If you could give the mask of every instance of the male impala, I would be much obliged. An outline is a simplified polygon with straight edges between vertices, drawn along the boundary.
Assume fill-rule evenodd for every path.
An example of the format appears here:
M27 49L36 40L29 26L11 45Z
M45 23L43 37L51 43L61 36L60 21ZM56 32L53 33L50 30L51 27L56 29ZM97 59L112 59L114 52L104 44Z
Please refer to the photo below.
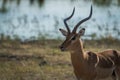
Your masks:
M83 48L83 44L81 38L82 35L83 37L85 30L85 28L83 28L78 32L76 32L80 24L81 24L86 21L90 19L92 15L92 7L91 5L91 10L89 16L86 18L82 20L76 25L72 31L70 31L70 29L67 24L66 21L70 19L74 14L75 8L74 8L72 13L68 18L64 19L64 23L66 28L67 28L67 31L63 30L64 29L59 29L64 36L66 36L66 40L64 41L60 47L61 51L65 51L66 50L71 52L71 59L74 70L74 72L76 76L77 80L95 80L104 79L110 77L114 80L120 80L120 52L119 52L115 50L111 50L113 49L103 51L98 53L90 52L92 51L85 52Z

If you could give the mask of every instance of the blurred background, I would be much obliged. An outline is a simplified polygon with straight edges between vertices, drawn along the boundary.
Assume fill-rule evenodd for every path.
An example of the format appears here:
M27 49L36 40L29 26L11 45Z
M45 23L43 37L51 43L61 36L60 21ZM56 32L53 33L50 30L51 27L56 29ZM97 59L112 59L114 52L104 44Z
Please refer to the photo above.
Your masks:
M3 39L16 39L22 41L34 40L43 39L61 39L63 38L60 32L59 33L59 28L62 28L66 29L63 23L63 19L67 17L72 13L73 7L77 8L76 9L75 13L71 20L68 21L68 23L71 29L73 29L74 25L75 25L81 20L89 15L91 4L93 7L93 13L92 18L81 25L80 28L83 27L87 28L86 29L86 32L84 38L87 39L99 39L107 37L118 39L120 39L120 14L120 0L0 0L0 38Z
M60 28L66 29L63 22L63 19L69 16L72 12L74 7L76 8L75 13L73 17L67 22L70 28L73 29L74 26L81 20L85 18L89 15L91 4L93 7L93 14L91 19L85 22L79 27L78 31L82 28L86 28L86 32L84 37L83 35L82 39L84 40L84 50L86 51L90 51L99 52L104 50L105 49L112 49L119 50L120 52L120 0L0 0L0 80L76 80L71 62L70 53L68 52L61 52L58 46L62 43L65 38L59 31L59 27ZM105 79L108 80L112 80L110 79Z

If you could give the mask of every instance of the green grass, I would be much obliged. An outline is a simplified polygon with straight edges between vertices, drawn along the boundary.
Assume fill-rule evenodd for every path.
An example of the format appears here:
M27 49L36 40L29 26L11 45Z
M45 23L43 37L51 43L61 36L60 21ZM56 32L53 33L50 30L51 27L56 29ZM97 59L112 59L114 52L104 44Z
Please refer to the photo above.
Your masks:
M40 41L31 41L23 43L15 41L1 41L0 44L0 80L75 80L75 75L74 77L73 69L71 63L70 56L69 52L61 52L58 47L62 42L61 40L47 40L43 41L38 40ZM120 50L119 45L120 45L120 41L118 40L113 40L109 41L105 40L98 40L90 41L86 40L84 44L85 50L89 50L97 52L106 49L111 48L115 49Z

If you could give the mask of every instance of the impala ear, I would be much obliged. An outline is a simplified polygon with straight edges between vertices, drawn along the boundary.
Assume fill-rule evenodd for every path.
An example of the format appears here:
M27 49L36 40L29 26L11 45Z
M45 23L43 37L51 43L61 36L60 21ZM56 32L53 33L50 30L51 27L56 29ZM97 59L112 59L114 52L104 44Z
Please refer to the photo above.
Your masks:
M85 32L85 28L83 28L79 31L78 35L80 36L83 36Z
M67 31L63 29L59 29L60 32L65 36L67 36L68 32Z

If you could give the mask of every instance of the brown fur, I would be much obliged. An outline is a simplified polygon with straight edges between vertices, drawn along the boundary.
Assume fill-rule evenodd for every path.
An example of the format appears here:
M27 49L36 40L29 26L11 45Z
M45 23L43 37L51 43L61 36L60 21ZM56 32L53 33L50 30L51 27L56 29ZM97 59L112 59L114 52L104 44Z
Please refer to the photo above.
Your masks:
M83 48L83 44L81 40L79 40L80 37L84 35L85 29L86 28L82 28L78 33L76 32L80 24L81 24L86 21L90 19L92 15L92 5L91 8L89 16L82 20L77 23L77 24L72 31L72 33L70 30L68 26L66 21L70 19L73 16L75 9L74 7L72 14L68 17L64 19L64 23L66 28L67 28L67 31L63 30L64 29L59 29L62 33L65 37L66 35L66 39L60 47L60 48L62 51L67 50L71 52L71 59L74 70L74 72L77 78L77 80L95 80L104 79L110 77L114 80L120 80L120 52L119 52L115 50L106 50L98 53L90 52L92 51L84 52Z
M106 50L98 53L90 52L92 51L86 52L84 52L83 47L82 41L80 39L80 42L78 38L73 44L69 45L67 45L67 49L71 51L71 59L74 70L74 72L78 80L82 79L83 80L96 80L106 78L111 76L111 78L113 73L115 70L115 74L112 76L117 75L117 77L120 76L120 67L119 69L120 62L119 64L120 58L120 53L117 52L119 51L113 50ZM65 44L64 42L63 46ZM115 76L114 79L116 78Z

